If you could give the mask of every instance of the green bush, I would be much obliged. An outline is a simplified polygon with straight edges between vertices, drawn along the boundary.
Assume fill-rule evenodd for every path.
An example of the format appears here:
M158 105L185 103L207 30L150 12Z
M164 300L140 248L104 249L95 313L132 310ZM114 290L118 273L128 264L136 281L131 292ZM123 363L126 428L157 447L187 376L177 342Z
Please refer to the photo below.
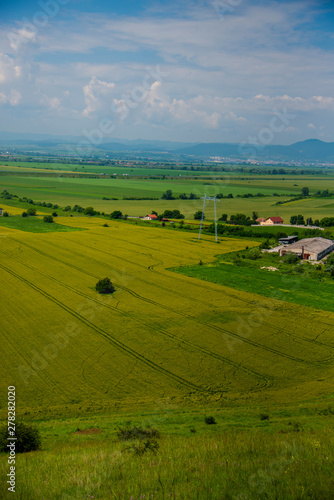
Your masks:
M17 422L15 426L15 437L17 438L15 442L15 449L16 453L20 453L33 451L39 449L41 445L41 441L39 432L37 428L33 426L19 422ZM8 427L6 423L0 430L0 452L9 452L9 447L7 446L10 441L6 438L10 437L8 433Z
M53 223L54 221L52 215L47 215L43 217L43 221L46 223Z
M115 289L112 283L108 277L99 280L96 285L95 288L100 294L109 294L114 292L116 290Z
M252 260L256 260L261 258L262 255L260 249L256 247L251 249L250 249L247 254L247 257Z
M160 438L160 433L157 429L149 427L145 428L135 426L131 427L130 422L123 427L118 428L117 436L120 441L125 441L139 439L139 440L156 438L155 439Z
M207 425L213 425L217 423L214 417L212 416L208 416L210 417L205 417L205 420L204 420Z
M287 253L283 256L282 261L288 264L294 264L298 262L299 260L299 258L297 254L293 253Z

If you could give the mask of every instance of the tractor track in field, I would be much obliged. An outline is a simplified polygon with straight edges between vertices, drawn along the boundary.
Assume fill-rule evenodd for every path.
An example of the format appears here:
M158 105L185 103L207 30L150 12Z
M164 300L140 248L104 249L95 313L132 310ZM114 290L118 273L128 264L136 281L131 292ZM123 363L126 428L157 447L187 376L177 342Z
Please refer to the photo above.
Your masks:
M311 365L328 364L333 357L333 352L324 359L315 361L310 361L287 354L284 353L276 349L263 345L241 336L223 328L194 318L190 315L188 315L179 311L173 311L180 315L205 326L213 329L233 338L237 341L244 342L256 348L262 349L284 358L304 364ZM306 342L328 348L333 349L333 347L311 339L305 339L289 332L285 331L281 328L262 322L261 325L266 324L271 328L276 328L277 332L282 332L282 331L294 340L297 338L303 342ZM82 273L87 274L98 279L95 275L86 271L79 267L61 260L39 250L29 244L23 243L25 245L48 258L59 261L61 264L66 265L75 269ZM147 299L136 293L124 286L118 285L120 289L123 289L140 300L146 301L169 311L169 308L150 299ZM106 264L90 257L90 261L95 261L97 264L106 266ZM81 245L106 254L109 255L107 252L93 248L88 245ZM164 335L172 336L166 332L160 330ZM142 323L147 327L149 326L136 318L137 321ZM115 270L108 264L108 268ZM72 251L71 254L76 253L81 256L82 255ZM142 280L144 282L150 284L152 283ZM247 302L253 305L251 301ZM72 291L77 292L74 288ZM121 312L118 308L117 311ZM196 343L192 346L195 347ZM199 345L197 348L201 348ZM49 275L48 277L52 279Z
M283 333L295 341L298 340L325 347L333 350L334 345L318 341L314 339L308 339L292 332L283 327L279 327L265 321L260 322L252 319L252 323L256 323L259 325L264 325L273 329L280 333ZM131 261L123 257L120 257L104 250L98 249L86 244L81 244L88 248L129 263L146 270L146 267L136 262ZM224 290L223 295L246 304L254 308L254 301L243 298L232 292ZM205 290L211 290L211 286L205 286L205 282L202 279L200 283L192 281L193 285ZM154 269L155 265L151 265L148 269L153 272L161 276L165 276L162 273ZM163 266L163 262L150 254L146 254L156 261ZM159 285L159 289L162 289L170 293L172 291L165 287ZM141 278L141 281L150 285L157 286L153 283L145 280ZM105 265L104 263L95 259L90 259L101 265ZM184 298L184 295L176 291L172 292ZM196 300L207 305L207 303L196 298ZM322 321L323 324L333 327L334 326ZM186 275L177 273L181 278ZM327 359L330 359L334 356L332 355ZM218 290L215 290L219 293L223 293ZM229 289L227 285L223 287ZM268 301L273 300L268 297ZM210 284L215 285L214 283L210 282ZM265 308L265 305L260 307ZM111 269L116 270L110 266ZM145 248L143 245L139 245ZM177 312L181 314L183 313Z
M68 396L64 390L56 385L48 375L47 377L48 381L45 380L45 378L42 378L39 372L40 371L43 371L44 376L46 375L45 370L41 369L38 371L35 369L33 373L37 375L46 386L48 386L51 392L56 390L60 393L59 397L63 398L63 396ZM18 351L17 347L8 336L4 334L4 329L2 329L2 334L3 336L12 347L15 352L23 359L27 366L31 366L29 362L22 353ZM24 385L29 385L28 382L23 382L26 384ZM19 369L19 366L16 366L17 370ZM67 399L63 399L64 403ZM20 374L22 379L23 381L23 378L21 374Z
M262 375L250 369L219 354L213 352L188 340L179 337L163 329L151 326L145 322L132 315L121 310L116 307L102 302L89 296L62 282L44 272L17 259L12 257L12 259L17 261L22 265L42 275L74 293L96 303L101 306L111 310L121 315L131 319L139 323L149 330L158 332L171 339L180 343L188 346L210 357L216 358L220 361L244 372L248 375L261 382L261 386L259 383L248 390L252 391L256 391L271 387L273 384L273 377ZM132 294L139 299L146 300L131 290L125 288L125 290ZM95 278L97 277L75 266L72 267L85 274L87 274ZM56 258L61 263L71 267L71 265L64 262ZM210 324L202 323L206 326L210 327ZM74 315L78 315L72 309ZM154 304L159 306L158 302ZM198 391L201 388L196 387ZM57 299L54 300L58 303ZM190 315L189 318L193 319ZM0 267L5 267L0 265Z
M70 308L28 280L19 275L13 271L0 264L0 268L36 291L73 316L79 321L87 326L103 337L117 349L124 352L128 355L140 361L147 366L154 370L159 372L168 377L171 378L178 383L190 389L202 392L207 392L204 388L196 385L162 367L157 365L153 362L116 339L107 332L95 325L87 319L80 315ZM123 315L128 316L125 312Z
M209 327L240 340L262 349L268 350L283 357L287 357L292 360L304 363L313 364L313 362L309 362L289 355L285 355L281 352L254 342L239 335L233 333L219 326L196 319L192 316L180 311L173 310L173 312L205 326ZM314 339L308 339L287 330L286 328L273 325L265 321L260 322L252 319L252 323L256 323L261 326L263 325L275 330L279 333L283 333L294 341L299 341L330 349L332 352L334 345L318 341ZM146 270L147 267L119 256L114 255L108 252L81 243L77 243L90 249L121 260L140 267ZM135 296L139 299L155 305L169 311L171 309L151 299L145 298L125 286L117 285L122 289ZM254 302L246 299L243 299L232 293L225 293L223 294L254 307ZM98 277L78 267L58 259L60 263L73 267L79 271L98 279ZM95 262L99 265L106 266L117 273L118 270L90 256L90 260ZM334 355L334 351L330 355L322 360L316 361L316 363L325 363L330 361ZM211 289L200 283L192 283L196 286L206 290ZM158 286L153 283L141 278L141 281L151 286ZM183 294L173 290L172 293L177 294L183 298L187 298ZM171 293L170 289L159 285L159 288ZM29 247L36 251L40 251L35 248L26 244ZM43 253L46 257L51 258L49 254ZM80 256L83 255L73 251L70 253L75 253ZM206 305L206 302L196 299ZM53 245L61 249L61 246ZM162 274L154 270L155 273ZM184 275L178 275L182 277Z
M255 342L233 333L221 327L204 322L205 321L196 320L191 316L177 311L178 314L205 326L216 330L234 338L237 341L242 341L251 345L256 348L262 349L284 358L286 358L299 363L311 365L317 365L326 363L331 359L332 355L322 360L314 361L310 361L283 353L282 352ZM154 330L159 332L164 335L187 344L193 348L198 349L210 356L213 356L220 360L235 366L231 361L198 345L180 338L162 329L155 328ZM118 286L121 288L137 298L137 299L145 301L159 307L169 310L169 308L158 303L150 299L147 299L127 288L123 286ZM98 278L94 275L72 264L69 264L57 258L52 258L63 264L72 267L82 273ZM94 300L96 303L101 304L100 302L87 296L67 285L55 279L60 285L65 286L74 292L81 295L90 300ZM27 246L51 259L49 254L44 253L29 245ZM136 318L134 319L152 330L153 328ZM104 266L105 264L92 258L97 263ZM322 344L315 341L308 341L322 346ZM116 308L110 306L106 306L115 311ZM54 279L52 276L46 275L49 279ZM270 382L270 380L267 380L267 386ZM252 373L254 377L256 372ZM118 308L117 312L121 312ZM301 339L304 341L309 339ZM241 368L239 364L237 368ZM273 382L271 379L271 386ZM40 272L37 268L36 270Z

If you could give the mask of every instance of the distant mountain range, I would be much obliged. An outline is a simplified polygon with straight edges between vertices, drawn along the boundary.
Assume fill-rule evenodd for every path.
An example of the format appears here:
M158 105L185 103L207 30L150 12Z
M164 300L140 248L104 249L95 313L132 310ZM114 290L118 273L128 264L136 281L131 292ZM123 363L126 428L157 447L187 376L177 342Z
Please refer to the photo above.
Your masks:
M305 161L312 162L334 162L334 142L328 143L315 139L309 139L309 140L298 142L288 146L278 145L258 146L250 144L211 143L199 144L184 148L181 148L176 152L188 155L193 155L197 157L216 156L228 158L251 159L301 162Z
M311 139L288 145L278 145L258 146L251 144L219 143L189 143L168 141L146 140L131 140L115 139L111 143L109 138L104 138L101 144L92 144L92 154L97 153L101 154L114 153L132 153L145 154L149 153L171 155L175 158L208 160L214 157L238 160L280 161L284 162L317 163L329 162L334 164L334 142L327 143L317 139ZM42 148L43 150L59 148L65 149L80 143L85 138L76 136L58 136L47 134L20 133L0 132L0 146L5 147L30 148Z

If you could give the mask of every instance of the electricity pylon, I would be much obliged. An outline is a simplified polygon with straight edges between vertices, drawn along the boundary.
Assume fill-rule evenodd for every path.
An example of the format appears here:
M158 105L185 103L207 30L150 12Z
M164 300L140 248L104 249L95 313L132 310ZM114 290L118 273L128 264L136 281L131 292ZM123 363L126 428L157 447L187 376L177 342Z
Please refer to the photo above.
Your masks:
M204 194L204 198L200 198L204 200L202 215L201 220L199 235L199 239L201 238L201 234L204 218L204 216L206 201L214 201L214 208L215 232L215 239L216 243L218 241L217 232L217 217L216 204L217 200L216 195L213 197L209 197ZM219 198L218 201L220 201Z

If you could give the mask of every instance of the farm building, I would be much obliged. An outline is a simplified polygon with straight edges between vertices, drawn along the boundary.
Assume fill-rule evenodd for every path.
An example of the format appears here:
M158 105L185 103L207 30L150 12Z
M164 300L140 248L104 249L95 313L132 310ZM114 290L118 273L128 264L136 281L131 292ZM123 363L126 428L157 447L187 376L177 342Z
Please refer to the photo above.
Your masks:
M143 216L143 220L156 220L158 219L157 215L153 214L149 214L150 215L146 215L144 218Z
M298 241L298 236L296 235L291 235L293 236L289 236L279 239L279 244L284 245L289 245Z
M281 256L287 253L294 253L298 255L301 259L308 260L316 261L320 260L334 250L334 241L320 237L316 237L314 238L306 238L292 244L287 247L281 249L280 254Z
M278 216L274 217L271 217L267 218L264 222L260 222L261 225L274 225L283 224L283 222L284 222L282 218Z
M257 218L256 221L259 225L260 224L266 221L266 218Z
M3 215L3 208L0 208L0 216Z

